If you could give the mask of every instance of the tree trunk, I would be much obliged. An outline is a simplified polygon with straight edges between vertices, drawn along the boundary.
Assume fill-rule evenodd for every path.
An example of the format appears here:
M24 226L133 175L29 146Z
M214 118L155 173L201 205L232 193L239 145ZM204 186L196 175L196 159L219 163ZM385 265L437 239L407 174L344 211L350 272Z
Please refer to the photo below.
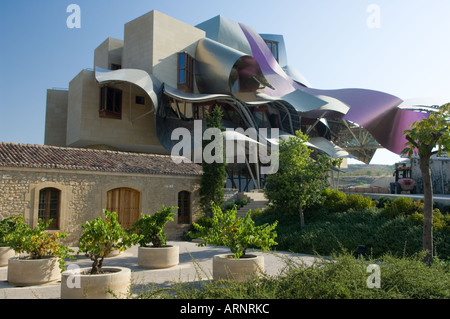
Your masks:
M433 258L433 194L433 190L431 174L430 165L430 156L421 156L420 159L420 167L422 175L424 192L424 211L423 234L423 250L426 251L426 255L423 261L430 266Z
M304 228L305 225L304 218L303 208L302 205L299 205L299 213L301 228Z

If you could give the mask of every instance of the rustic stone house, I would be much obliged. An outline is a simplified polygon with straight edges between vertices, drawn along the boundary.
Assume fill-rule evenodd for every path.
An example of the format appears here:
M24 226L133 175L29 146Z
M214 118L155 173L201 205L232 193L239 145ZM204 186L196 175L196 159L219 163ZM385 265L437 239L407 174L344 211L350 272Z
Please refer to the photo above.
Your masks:
M36 225L38 218L53 220L49 229L68 233L67 244L76 245L82 230L81 224L102 215L103 209L117 212L123 226L128 227L139 218L141 213L151 214L161 209L161 205L178 207L174 221L165 226L169 240L179 239L182 234L199 215L198 194L202 171L198 164L175 164L170 156L162 155L110 151L8 143L0 142L0 219L16 215L23 215L26 221L32 226Z

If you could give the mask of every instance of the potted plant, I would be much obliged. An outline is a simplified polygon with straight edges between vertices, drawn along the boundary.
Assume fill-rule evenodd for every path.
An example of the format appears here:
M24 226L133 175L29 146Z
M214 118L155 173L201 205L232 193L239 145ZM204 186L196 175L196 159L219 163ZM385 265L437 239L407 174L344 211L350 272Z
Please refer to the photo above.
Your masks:
M8 245L7 240L7 236L14 231L15 225L17 221L18 217L9 217L0 221L0 267L7 266L9 258L16 256L14 250Z
M165 225L170 221L173 221L173 216L176 214L172 211L178 207L165 207L163 204L161 211L157 211L154 215L148 215L142 214L140 219L134 223L131 231L140 236L138 252L138 263L141 268L154 269L168 268L178 265L179 261L179 247L175 245L166 245L166 234L164 230Z
M40 219L35 228L28 227L30 226L24 223L23 217L17 217L14 226L14 230L6 236L8 245L14 250L16 254L23 254L18 257L13 257L8 260L8 268L7 277L9 284L17 286L26 286L43 284L56 281L61 278L61 272L65 270L66 266L65 258L74 258L69 254L75 252L58 241L61 239L67 237L67 233L57 232L50 233L46 231L51 221L44 222Z
M211 206L213 214L211 227L207 227L194 223L193 224L197 231L196 237L202 238L204 241L196 245L200 246L213 245L214 247L225 246L231 250L232 254L224 254L213 256L213 280L226 279L234 279L238 281L243 281L247 280L256 273L264 271L264 257L260 255L247 254L246 252L249 246L260 248L263 250L269 250L271 246L276 245L275 239L277 235L274 230L277 226L277 222L271 225L267 224L256 226L251 218L251 211L248 212L245 217L236 217L237 209L238 208L234 207L224 213L221 208L213 203Z
M105 218L99 217L82 225L83 232L79 240L79 248L78 253L85 251L93 262L91 267L68 270L62 273L61 286L61 299L81 299L85 298L94 299L104 299L123 298L128 294L131 283L131 269L124 267L103 267L103 260L113 251L122 251L128 248L140 238L135 234L130 235L123 229L119 222L117 213L104 210Z

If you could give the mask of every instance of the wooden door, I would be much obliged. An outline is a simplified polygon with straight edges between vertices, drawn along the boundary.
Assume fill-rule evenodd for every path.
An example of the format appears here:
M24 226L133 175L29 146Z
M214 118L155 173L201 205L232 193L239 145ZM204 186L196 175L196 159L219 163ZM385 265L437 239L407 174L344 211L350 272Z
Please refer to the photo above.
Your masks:
M130 188L119 188L108 191L107 196L107 209L111 212L117 212L119 221L122 226L127 229L131 228L133 224L139 219L140 215L140 192Z

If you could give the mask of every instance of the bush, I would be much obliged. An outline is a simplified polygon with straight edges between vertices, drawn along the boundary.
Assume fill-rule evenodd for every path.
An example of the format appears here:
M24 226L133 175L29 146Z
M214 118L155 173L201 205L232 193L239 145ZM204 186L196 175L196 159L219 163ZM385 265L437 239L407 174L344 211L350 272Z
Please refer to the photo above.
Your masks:
M346 211L350 209L359 210L374 207L375 203L371 198L358 194L353 194L347 195L340 191L327 188L323 191L324 200L323 205L328 211L333 212L342 212Z
M250 216L251 212L248 212L244 218L236 217L237 210L235 208L224 213L220 207L212 203L211 206L213 212L212 221L212 227L207 227L192 223L198 232L197 236L205 241L197 245L202 246L210 244L214 246L228 246L236 259L238 259L245 255L246 249L250 246L254 246L267 251L271 246L276 245L275 239L277 235L274 230L277 225L277 221L271 225L266 224L260 226L256 226Z
M133 224L131 231L137 234L140 238L138 241L141 247L147 247L151 242L154 247L163 247L166 243L166 233L164 232L164 228L167 222L175 220L172 218L176 214L172 211L178 207L165 207L163 204L161 211L158 211L151 215L142 214L141 218Z
M419 201L414 201L413 199L406 197L398 197L389 204L386 204L382 210L382 214L386 217L391 219L400 216L405 216L414 214L416 212L423 212L423 203Z
M423 256L419 254L408 258L398 258L388 255L383 256L377 261L370 259L356 259L346 253L333 256L332 262L320 259L310 266L291 260L285 260L286 267L279 276L269 276L255 277L250 281L243 283L232 281L223 282L205 281L198 285L193 285L189 283L178 283L167 289L161 289L155 286L154 291L139 295L135 298L201 299L346 299L450 299L450 267L443 262L434 262L431 267L425 265L422 261ZM367 271L368 264L378 264L380 268L380 288L369 288L366 281L370 275Z
M122 251L138 241L140 237L136 233L128 237L126 230L122 228L119 222L117 213L104 210L105 218L99 217L82 225L83 232L79 240L79 252L86 252L93 262L90 274L99 274L103 265L103 260L114 250Z
M69 254L75 252L60 242L60 239L68 237L66 233L58 232L49 234L46 230L52 221L44 222L40 219L35 228L28 227L30 226L24 223L23 217L17 217L14 221L13 230L6 235L6 244L19 254L24 253L28 254L28 258L33 259L40 259L48 257L57 257L61 271L64 271L66 267L65 258L74 258Z
M0 247L4 247L8 246L7 239L8 236L13 233L16 227L17 223L23 221L23 217L14 216L16 217L12 217L6 218L0 221Z

